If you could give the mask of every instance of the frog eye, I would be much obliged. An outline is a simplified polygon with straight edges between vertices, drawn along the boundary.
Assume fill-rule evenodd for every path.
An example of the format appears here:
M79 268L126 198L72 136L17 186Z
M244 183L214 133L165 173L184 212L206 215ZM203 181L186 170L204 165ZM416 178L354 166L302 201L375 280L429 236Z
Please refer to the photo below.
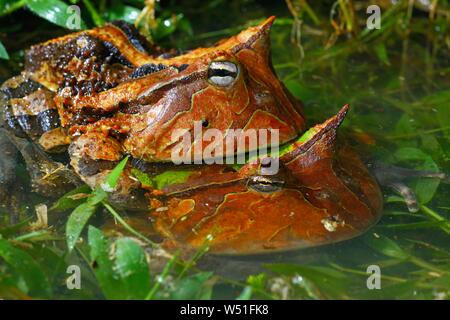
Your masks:
M276 178L273 178L269 176L254 176L249 179L248 183L248 187L260 193L270 193L275 192L279 190L283 187L284 183L283 181Z
M210 64L208 70L208 78L211 83L220 87L224 87L229 86L236 80L239 74L239 67L235 63L228 61L215 61Z

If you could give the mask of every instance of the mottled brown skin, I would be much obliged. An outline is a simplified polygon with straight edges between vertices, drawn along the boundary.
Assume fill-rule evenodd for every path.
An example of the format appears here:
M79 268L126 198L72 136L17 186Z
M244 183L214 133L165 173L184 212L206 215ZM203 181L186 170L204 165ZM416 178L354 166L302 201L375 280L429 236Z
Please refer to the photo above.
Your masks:
M347 106L336 116L317 126L315 135L305 142L293 142L306 129L301 104L293 98L276 76L271 65L269 32L273 17L260 25L246 30L209 48L201 48L170 58L150 54L139 37L130 36L123 27L112 25L69 35L34 46L27 52L25 72L2 85L5 126L19 135L29 137L48 152L68 151L71 166L83 181L92 187L101 183L117 162L127 155L133 158L126 168L112 197L126 208L131 208L144 191L131 172L133 165L144 163L153 174L171 168L171 153L174 146L171 136L175 129L193 130L195 120L224 133L229 129L279 129L280 144L293 143L292 148L280 157L281 170L276 176L262 177L260 163L244 165L239 171L225 165L197 165L186 182L167 186L162 190L145 189L157 230L167 237L167 245L199 247L207 242L213 252L235 254L260 252L269 249L289 249L313 246L348 239L361 233L378 220L382 202L378 186L359 159L347 146L336 146L336 131L347 111ZM212 62L232 62L240 70L231 85L219 86L209 77ZM49 119L49 114L58 121L39 121Z

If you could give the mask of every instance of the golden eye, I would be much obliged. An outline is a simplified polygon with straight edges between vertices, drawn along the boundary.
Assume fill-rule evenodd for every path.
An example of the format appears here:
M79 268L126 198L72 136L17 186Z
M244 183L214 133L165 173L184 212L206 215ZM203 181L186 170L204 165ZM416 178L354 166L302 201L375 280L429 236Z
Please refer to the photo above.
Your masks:
M208 78L211 83L220 87L225 87L229 86L234 83L237 78L239 74L239 67L235 63L228 61L214 61L209 65L208 72Z

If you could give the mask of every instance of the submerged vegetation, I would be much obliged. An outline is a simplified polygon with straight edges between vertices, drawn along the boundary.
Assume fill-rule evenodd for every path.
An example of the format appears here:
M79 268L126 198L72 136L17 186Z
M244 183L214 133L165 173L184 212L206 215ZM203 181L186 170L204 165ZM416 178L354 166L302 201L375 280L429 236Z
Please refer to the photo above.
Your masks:
M17 189L24 194L18 213L0 209L0 297L18 299L38 298L177 299L206 299L221 298L244 299L318 299L393 298L448 299L450 295L450 186L435 179L416 179L409 182L420 202L420 212L409 213L402 199L386 188L384 215L379 224L361 237L334 245L295 252L252 257L213 257L207 255L208 246L190 256L180 252L170 254L158 248L151 236L140 224L149 222L113 208L107 201L108 190L113 189L127 158L109 176L104 185L92 191L84 185L59 199L48 199ZM91 28L119 18L134 23L149 40L167 48L187 49L208 44L258 22L271 15L278 16L272 31L272 55L275 69L290 91L304 103L305 113L310 124L321 122L347 103L352 107L349 116L344 123L346 134L362 144L362 153L380 161L417 169L450 172L450 4L448 0L424 1L370 1L381 8L381 29L366 29L368 1L347 0L327 1L288 0L284 2L241 0L189 1L189 5L180 1L103 0L99 1L26 0L18 1L0 0L0 81L20 71L24 50L28 45L66 33L67 7L75 3L81 8L80 28ZM367 268L374 265L381 269L381 290L367 288ZM69 290L67 284L77 286L68 266L79 266L82 277L80 289ZM28 180L23 164L16 168L24 186ZM160 178L159 183L178 177L167 175Z

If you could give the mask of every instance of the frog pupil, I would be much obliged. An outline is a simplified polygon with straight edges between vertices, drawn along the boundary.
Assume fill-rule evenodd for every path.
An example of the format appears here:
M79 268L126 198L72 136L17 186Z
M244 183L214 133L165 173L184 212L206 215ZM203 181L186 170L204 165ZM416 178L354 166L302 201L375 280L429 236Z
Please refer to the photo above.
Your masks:
M239 70L237 65L232 62L226 61L215 61L210 64L208 71L208 79L215 85L224 87L232 84L238 76Z
M230 76L234 78L237 76L237 72L235 72L223 69L210 69L209 72L209 77L217 76L218 77L223 77Z
M284 181L275 178L271 178L267 176L253 176L248 182L248 187L260 193L270 193L275 192L279 190L283 187L284 183Z

